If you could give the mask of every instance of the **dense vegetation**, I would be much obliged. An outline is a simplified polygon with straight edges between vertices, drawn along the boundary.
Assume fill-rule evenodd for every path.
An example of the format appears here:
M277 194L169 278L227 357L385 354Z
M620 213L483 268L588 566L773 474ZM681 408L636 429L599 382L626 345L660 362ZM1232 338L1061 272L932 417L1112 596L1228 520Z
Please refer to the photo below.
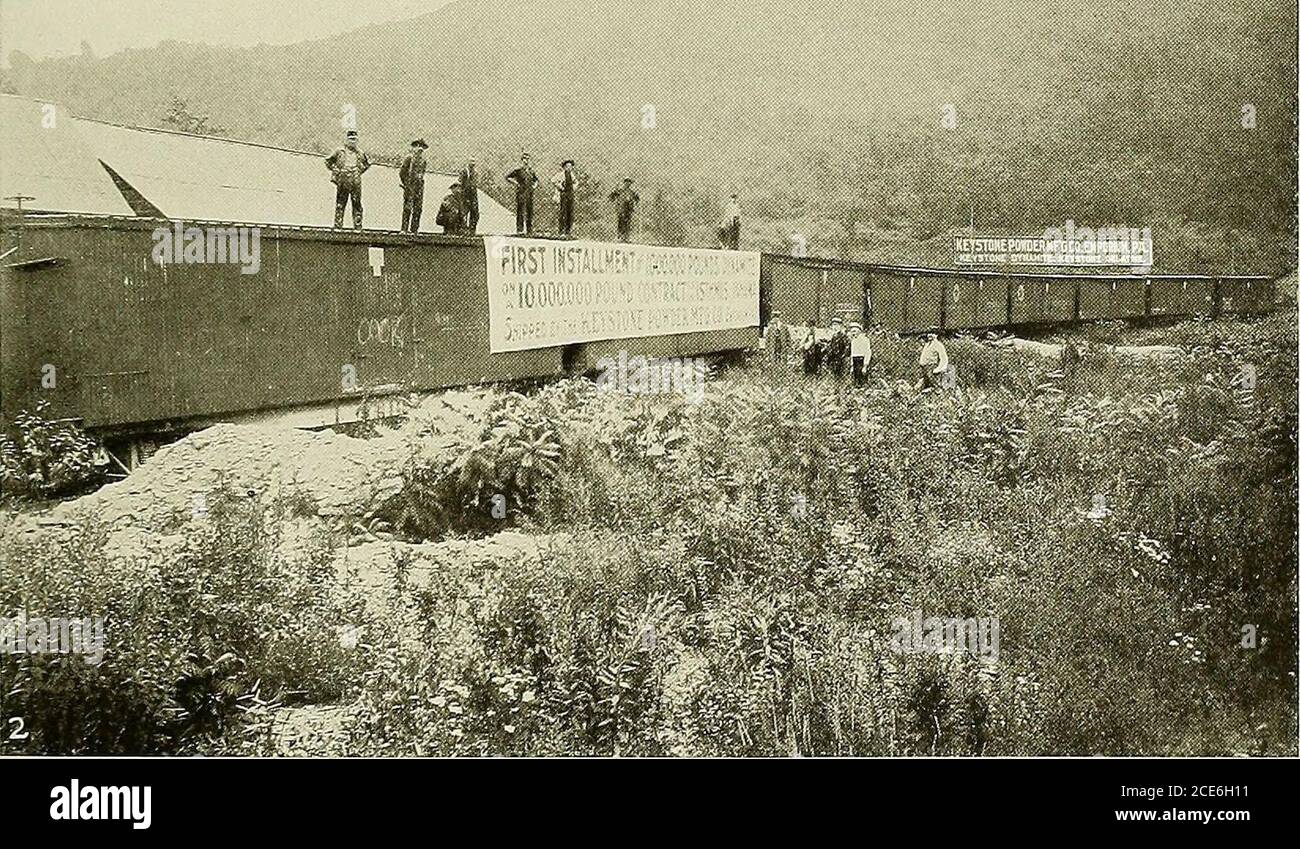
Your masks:
M789 4L775 0L612 2L608 0L477 0L455 3L426 16L310 43L237 49L173 43L96 58L90 55L38 62L15 52L1 86L24 95L61 101L78 114L124 122L170 126L322 151L338 144L341 105L355 104L365 146L379 155L398 156L413 135L428 137L432 163L447 170L476 154L496 191L522 148L530 148L544 170L573 155L586 176L576 214L580 235L609 238L614 226L603 197L627 173L637 177L643 199L638 239L711 245L721 197L738 188L747 216L746 245L786 249L790 232L804 233L811 253L918 263L951 263L948 235L969 225L988 233L1035 233L1067 222L1152 228L1160 270L1280 272L1295 267L1296 97L1295 16L1292 2L1086 0L1068 3L955 3ZM547 227L555 218L547 191L536 219Z
M304 530L286 547L283 528L307 527L312 505L286 501L266 514L233 495L204 520L178 526L179 549L113 556L92 527L70 546L17 542L0 557L0 608L58 606L109 611L109 653L95 670L71 658L9 658L0 665L4 712L37 718L28 748L44 751L262 751L276 702L339 704L334 750L362 754L1295 754L1297 500L1294 316L1249 323L1193 322L1160 332L1187 352L1171 360L1127 359L1094 345L1062 373L1040 360L957 340L948 347L965 380L961 394L914 393L893 381L910 374L916 343L883 336L875 340L881 384L865 393L755 363L711 381L701 398L619 396L577 379L495 398L481 427L453 445L433 427L413 430L404 491L385 508L395 539L382 604L325 567L340 539ZM892 620L922 615L998 618L1002 640L996 661L964 654L896 654L889 645ZM539 540L537 556L474 559L403 541L484 536L510 526ZM1234 380L1247 363L1257 370L1254 388ZM362 638L340 641L337 629L349 624ZM1088 332L1103 340L1119 331L1104 325Z

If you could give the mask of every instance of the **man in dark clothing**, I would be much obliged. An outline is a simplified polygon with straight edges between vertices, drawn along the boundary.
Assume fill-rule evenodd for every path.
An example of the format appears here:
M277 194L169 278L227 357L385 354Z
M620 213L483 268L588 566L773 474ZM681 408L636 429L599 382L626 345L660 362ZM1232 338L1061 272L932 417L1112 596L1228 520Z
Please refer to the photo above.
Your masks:
M824 343L817 338L816 320L814 318L809 320L807 333L802 344L804 374L816 377L820 372L824 354Z
M515 186L516 222L518 234L528 234L532 232L532 225L534 202L534 191L539 182L538 178L530 163L530 154L524 153L521 157L521 164L506 175L506 180Z
M732 250L739 250L741 222L741 212L738 203L738 194L732 194L719 223L719 238L724 248Z
M422 210L425 174L424 152L427 148L427 143L422 139L415 139L410 146L410 151L403 161L399 173L399 178L403 191L403 208L401 229L405 232L418 232Z
M769 322L764 332L764 347L768 358L778 375L788 372L789 366L788 362L791 350L791 340L789 327L784 320L780 311L774 310L771 314Z
M474 236L479 218L478 189L478 175L475 158L470 158L459 174L459 182L461 187L462 205L463 210L462 221L464 233Z
M463 189L459 182L453 182L441 203L437 214L435 223L442 227L444 234L456 236L464 235L463 201L461 196Z
M633 182L631 178L625 178L623 187L609 195L609 200L615 203L617 210L617 218L618 236L620 241L626 243L631 241L633 215L636 205L639 201L639 196L631 187Z
M356 229L362 229L361 175L370 167L370 162L366 154L360 151L357 146L357 131L348 129L343 147L339 148L325 160L325 165L331 172L331 180L336 184L336 203L334 227L341 228L345 206L351 201L353 222Z
M844 328L842 319L837 316L832 320L831 329L831 337L827 343L826 351L827 367L837 380L843 380L848 369L851 342Z
M551 182L555 190L554 199L558 204L558 230L561 235L569 236L572 232L576 176L574 172L575 162L571 159L563 161L561 171L551 177Z

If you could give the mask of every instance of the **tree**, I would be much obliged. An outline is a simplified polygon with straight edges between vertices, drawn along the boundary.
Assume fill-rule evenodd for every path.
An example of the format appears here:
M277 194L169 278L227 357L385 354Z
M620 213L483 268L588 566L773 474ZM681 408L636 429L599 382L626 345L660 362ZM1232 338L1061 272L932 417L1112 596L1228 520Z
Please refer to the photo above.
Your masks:
M209 116L195 113L186 101L178 96L173 94L162 120L163 127L199 135L219 135L225 133L225 129L210 122Z

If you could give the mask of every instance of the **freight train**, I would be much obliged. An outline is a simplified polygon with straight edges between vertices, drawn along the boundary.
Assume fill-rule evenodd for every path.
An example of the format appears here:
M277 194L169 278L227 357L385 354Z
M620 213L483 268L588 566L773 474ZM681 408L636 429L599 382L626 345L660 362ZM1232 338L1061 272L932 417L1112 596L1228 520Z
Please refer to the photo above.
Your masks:
M1257 314L1273 308L1273 282L1260 276L1056 274L917 268L766 254L760 258L756 326L607 340L495 353L490 348L485 248L481 240L426 234L260 226L257 274L236 256L225 262L157 263L155 230L169 221L129 217L30 214L5 218L0 270L0 425L45 400L51 416L75 420L110 445L124 447L134 461L140 437L188 432L219 421L275 420L297 426L322 427L354 420L364 406L416 392L481 383L541 379L590 371L598 360L626 351L653 357L687 357L750 350L774 309L791 324L826 323L835 314L900 333L1032 326L1093 320ZM200 222L208 227L239 227L224 222Z

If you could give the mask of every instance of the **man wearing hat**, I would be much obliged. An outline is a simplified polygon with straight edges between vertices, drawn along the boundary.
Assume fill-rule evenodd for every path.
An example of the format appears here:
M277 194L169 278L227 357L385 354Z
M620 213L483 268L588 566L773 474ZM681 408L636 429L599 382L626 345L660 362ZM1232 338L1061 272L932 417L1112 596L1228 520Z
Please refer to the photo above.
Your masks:
M518 167L507 174L505 180L515 185L516 221L518 235L532 233L532 225L534 205L534 190L540 182L530 163L530 154L523 153Z
M371 166L368 156L357 148L357 130L347 130L344 145L338 149L325 160L325 165L331 172L331 180L336 184L336 202L334 228L342 228L344 208L351 199L353 223L356 229L362 229L361 175Z
M476 161L472 156L461 170L459 175L460 193L462 200L462 224L464 233L468 235L474 235L479 218L478 189L478 173L476 167Z
M626 243L631 241L633 215L636 205L639 201L639 196L632 188L632 177L624 178L624 184L622 188L613 192L609 196L610 201L614 202L618 213L617 221L618 235L620 241Z
M403 208L401 229L405 232L418 232L422 210L422 205L424 190L425 169L424 152L428 146L421 137L411 142L410 151L403 160L399 173L399 178L403 191Z
M450 186L447 194L441 202L436 218L435 223L443 228L443 234L456 236L464 235L464 214L463 187L459 181L455 181Z
M567 159L562 164L562 170L551 177L550 182L554 188L553 199L558 203L558 230L561 235L570 236L572 232L575 190L576 186L575 163L573 159Z

